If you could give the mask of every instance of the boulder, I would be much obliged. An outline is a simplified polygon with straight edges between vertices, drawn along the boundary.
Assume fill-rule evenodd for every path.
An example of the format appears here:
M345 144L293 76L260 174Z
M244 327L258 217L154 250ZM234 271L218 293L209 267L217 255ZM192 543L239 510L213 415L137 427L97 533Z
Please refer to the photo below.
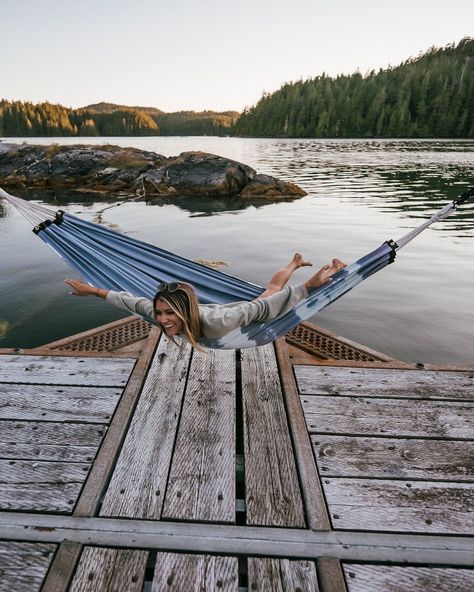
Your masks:
M131 194L150 199L157 197L226 197L239 195L244 198L274 199L300 197L307 194L297 186L266 175L258 175L253 168L228 158L203 152L184 152L175 157L166 157L153 152L108 145L101 146L83 145L62 146L56 145L49 146L0 143L0 186L7 188L31 188L57 190L101 192L126 196Z
M241 198L267 198L272 199L284 196L294 196L301 197L306 195L305 191L295 184L277 179L269 175L259 174L254 177L251 182L246 185L242 190L240 194Z

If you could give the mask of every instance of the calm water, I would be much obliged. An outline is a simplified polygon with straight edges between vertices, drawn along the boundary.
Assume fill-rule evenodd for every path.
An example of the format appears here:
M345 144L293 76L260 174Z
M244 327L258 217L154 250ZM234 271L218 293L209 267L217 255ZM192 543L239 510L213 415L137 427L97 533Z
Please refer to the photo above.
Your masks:
M223 270L263 285L274 271L287 261L294 250L300 250L318 266L335 256L352 261L389 238L397 238L474 183L474 141L288 140L193 137L162 138L29 139L33 143L111 143L156 151L167 156L190 150L202 150L230 157L248 164L260 171L299 183L310 195L292 202L247 205L238 200L183 200L178 204L113 203L101 197L85 203L68 199L63 195L47 196L22 192L17 194L59 207L93 221L100 211L103 224L193 259L225 260L229 267ZM474 205L467 206L447 220L430 229L399 253L396 262L317 315L313 321L339 334L409 362L474 363ZM28 223L10 206L0 209L0 347L33 347L119 318L122 314L95 298L70 298L62 280L72 275L61 259L33 234ZM307 269L298 271L293 281L303 280L311 273Z

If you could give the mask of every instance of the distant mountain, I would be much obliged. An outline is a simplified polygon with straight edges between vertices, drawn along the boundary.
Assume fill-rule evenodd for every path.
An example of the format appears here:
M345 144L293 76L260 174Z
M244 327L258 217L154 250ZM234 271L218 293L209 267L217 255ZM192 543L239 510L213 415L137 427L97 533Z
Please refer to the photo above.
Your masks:
M332 78L324 74L315 78L286 84L273 94L264 94L255 106L244 110L234 128L234 135L246 136L340 138L357 137L460 137L473 138L474 131L474 38L465 38L457 44L449 45L442 49L432 48L422 55L410 59L396 67L371 72L364 76L359 73Z
M104 102L94 104L78 109L81 110L98 113L111 113L115 111L133 110L140 111L147 113L160 114L164 112L156 108L152 107L127 106Z

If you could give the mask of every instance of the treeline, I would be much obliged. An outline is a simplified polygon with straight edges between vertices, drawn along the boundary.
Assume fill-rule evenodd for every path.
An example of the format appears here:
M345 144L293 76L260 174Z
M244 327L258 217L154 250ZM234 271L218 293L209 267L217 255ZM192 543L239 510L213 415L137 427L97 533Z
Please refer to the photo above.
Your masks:
M151 107L127 107L104 102L75 110L48 103L35 104L15 101L0 100L0 136L9 137L36 136L136 136L159 135L225 135L271 137L351 138L362 137L460 137L470 138L474 136L474 39L468 38L441 49L433 48L421 56L408 60L399 66L363 75L359 73L334 78L324 75L304 81L284 84L278 92L264 95L254 107L248 108L239 116L238 112L186 111L168 114Z
M171 135L215 135L219 136L232 135L234 125L240 113L231 111L219 113L208 111L198 113L191 111L184 111L175 113L163 113L156 116L156 120L160 128L160 135L170 136Z
M7 137L74 136L128 136L173 135L228 135L238 116L237 112L218 113L207 111L199 113L193 112L165 113L153 108L128 107L103 103L75 110L48 103L34 104L27 102L1 100L0 105L0 136Z
M59 105L55 105L48 103L35 104L17 101L11 102L3 100L0 103L0 135L9 137L36 136L90 136L155 135L159 133L158 124L146 113L131 109L124 109L106 113L98 113L84 109L72 110Z
M241 136L341 138L363 137L474 137L474 39L466 38L457 45L450 45L442 49L432 49L419 57L408 60L399 66L363 76L359 73L334 78L324 75L311 79L283 85L280 90L272 94L265 94L255 106L244 111L234 127L234 134Z

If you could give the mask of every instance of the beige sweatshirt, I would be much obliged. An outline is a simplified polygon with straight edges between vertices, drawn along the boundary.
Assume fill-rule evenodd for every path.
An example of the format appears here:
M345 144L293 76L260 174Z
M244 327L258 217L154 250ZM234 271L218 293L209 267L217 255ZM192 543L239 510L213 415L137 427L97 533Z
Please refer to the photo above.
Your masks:
M266 298L250 301L242 301L226 304L199 304L201 332L204 337L212 339L222 337L238 327L245 326L255 321L263 321L273 319L285 314L294 308L297 303L309 296L306 287L304 283L293 286L287 286L280 291ZM147 318L154 323L153 300L133 296L126 292L109 291L105 300L117 307Z

